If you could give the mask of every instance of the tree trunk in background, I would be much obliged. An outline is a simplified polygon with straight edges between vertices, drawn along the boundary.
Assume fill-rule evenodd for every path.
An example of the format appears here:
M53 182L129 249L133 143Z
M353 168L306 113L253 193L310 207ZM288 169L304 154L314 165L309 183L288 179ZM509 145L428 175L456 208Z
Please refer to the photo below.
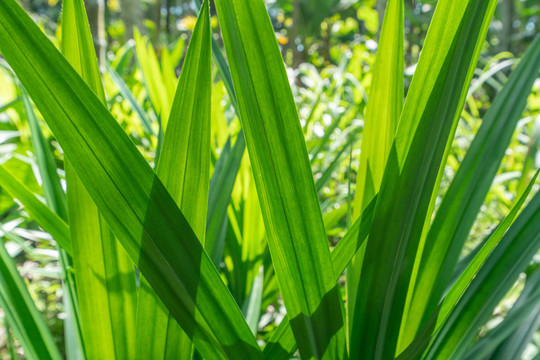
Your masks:
M105 5L104 0L87 0L85 3L91 31L95 48L96 53L100 66L104 66L107 47L106 31L105 26Z
M142 33L144 33L144 28L142 24L143 19L141 6L139 0L120 0L121 13L121 18L124 24L125 28L126 39L133 39L134 28L136 27Z
M514 11L514 5L513 0L503 0L498 7L499 9L500 18L502 23L502 30L500 38L501 41L500 46L501 51L512 51L511 46L512 26Z

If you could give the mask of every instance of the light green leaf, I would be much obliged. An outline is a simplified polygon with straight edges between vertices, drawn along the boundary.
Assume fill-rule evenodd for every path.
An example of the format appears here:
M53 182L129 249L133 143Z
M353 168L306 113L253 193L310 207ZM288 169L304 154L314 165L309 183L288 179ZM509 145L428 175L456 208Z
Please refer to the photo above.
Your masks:
M68 225L55 213L35 196L26 186L22 184L2 166L0 166L0 187L9 193L12 198L19 200L32 219L36 221L45 231L49 233L58 244L62 248L70 254L72 253L72 247Z
M403 105L403 100L404 16L404 7L403 0L389 0L386 5L386 9L379 39L379 43L374 66L370 95L366 110L365 123L362 135L360 158L353 208L353 221L357 218L379 190L389 152L394 140L394 136ZM353 318L356 299L365 248L365 244L353 259L347 273L347 303L349 319ZM349 332L353 329L349 327Z
M57 172L57 168L47 142L46 142L32 104L22 85L21 90L23 99L23 103L30 130L31 140L42 184L43 192L47 206L65 221L67 221L67 211L66 196L60 182ZM72 263L71 259L62 248L58 248L59 254L59 261L62 269L63 287L64 295L62 300L66 308L66 317L64 320L64 324L66 331L64 331L65 340L66 356L73 359L82 357L83 345L80 322L80 318L77 305L77 296L75 286L75 279L72 272L68 271Z
M321 213L303 135L282 58L264 2L260 0L248 1L218 0L216 6L229 62L240 115L268 237L269 246L281 291L301 354L305 357L340 359L346 356L345 334L339 290L333 274L333 269Z
M377 194L361 215L350 228L342 239L338 243L331 253L333 263L335 271L335 277L336 281L342 274L350 262L353 256L363 244L369 232L377 199ZM296 345L293 334L290 328L288 317L285 317L273 334L268 343L264 349L264 353L267 359L274 360L289 359L296 349Z
M211 73L211 33L208 1L204 1L190 41L170 115L157 168L157 174L183 213L195 234L204 245L210 171L210 130L211 88L212 84ZM140 287L137 322L137 345L136 358L141 359L175 358L180 359L192 359L192 345L189 339L152 289L146 284ZM167 333L160 334L165 328ZM140 282L146 282L143 276Z
M137 62L143 75L144 81L149 97L158 117L161 121L162 127L166 129L170 108L171 100L167 91L158 59L156 53L152 44L135 29L134 35L135 43L135 47L137 58Z
M13 0L0 2L0 50L28 90L94 201L132 259L186 332L193 339L201 355L208 359L223 358L239 359L246 356L252 359L262 359L262 354L239 309L185 218L161 182L127 136L100 101L42 33L20 6Z
M135 334L134 330L135 318L136 293L134 267L126 252L115 238L83 184L74 171L68 153L66 165L67 195L70 227L73 246L73 262L81 323L85 354L88 359L95 359L133 357ZM83 1L79 0L64 0L62 16L62 51L68 60L103 103L106 101L94 47Z

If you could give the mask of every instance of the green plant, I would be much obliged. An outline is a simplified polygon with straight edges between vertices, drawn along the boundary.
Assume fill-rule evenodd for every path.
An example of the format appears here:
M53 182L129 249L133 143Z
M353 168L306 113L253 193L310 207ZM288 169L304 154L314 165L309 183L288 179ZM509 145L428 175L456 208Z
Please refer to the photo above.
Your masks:
M439 0L407 98L403 104L403 1L388 0L366 113L353 223L334 249L330 251L303 133L275 36L263 1L215 0L229 67L212 41L208 1L203 2L169 112L168 101L173 85L153 84L163 92L152 100L160 121L156 157L152 168L108 110L82 0L64 1L62 55L14 0L0 2L0 50L45 119L66 155L67 202L50 153L29 101L24 98L48 208L1 166L0 183L59 244L70 322L67 356L92 358L193 358L195 351L205 359L290 359L297 347L302 358L333 359L437 359L462 358L478 332L540 247L540 195L535 195L519 214L536 180L536 175L520 195L509 214L471 257L457 264L463 245L495 175L540 67L540 37L531 45L490 108L475 139L431 221L450 146L495 5L495 0ZM61 355L33 304L8 254L0 247L0 305L9 311L8 323L29 358L56 359ZM211 159L212 54L243 128L233 145L230 138L214 165ZM254 334L263 297L261 285L269 274L274 275L288 313L261 350ZM517 330L525 315L537 310L537 292L527 293L507 320ZM245 202L227 213L236 173L244 174ZM231 293L218 269L225 250L240 268L226 268ZM244 234L225 240L223 227L239 228L241 210L254 215L243 219ZM347 278L347 310L337 281L357 252ZM264 220L265 236L245 224ZM498 336L488 344L494 348L509 336ZM244 147L248 150L250 164L241 164ZM265 239L272 259L263 259ZM157 65L139 64L147 74ZM258 198L260 213L245 210L256 205ZM142 119L150 133L152 119ZM145 53L139 40L137 52ZM537 276L529 269L533 284Z

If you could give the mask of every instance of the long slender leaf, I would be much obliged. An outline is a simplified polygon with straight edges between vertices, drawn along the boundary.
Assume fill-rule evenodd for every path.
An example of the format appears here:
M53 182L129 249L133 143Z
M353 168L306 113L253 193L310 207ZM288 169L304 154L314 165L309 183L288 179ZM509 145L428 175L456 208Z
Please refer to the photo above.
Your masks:
M18 272L14 262L6 250L2 241L0 244L0 306L3 310L7 321L24 350L26 358L35 360L62 359L59 351L54 341L52 336L39 312L35 306L24 282Z
M194 338L196 347L205 358L262 358L262 354L238 307L221 280L218 273L185 218L150 167L104 106L14 0L0 2L0 50L28 90L96 204L132 259L189 336Z
M238 102L240 116L253 169L271 254L284 301L301 354L306 358L343 358L345 354L345 337L341 303L338 287L333 275L333 269L320 209L298 116L275 35L263 0L241 1L219 0L216 5Z
M139 31L136 30L134 34L136 55L137 55L137 62L143 75L144 81L149 97L163 128L166 128L168 118L169 114L170 106L172 100L167 91L159 63L154 48L147 38L140 35Z
M491 0L477 1L451 1L443 0L438 3L424 46L399 122L394 143L385 170L362 268L351 333L351 357L357 358L382 359L390 358L396 355L400 328L417 251L426 221L430 216L432 194L438 190L439 170L444 159L446 146L454 133L466 93L496 2Z
M65 221L64 221L48 207L35 196L26 186L22 184L2 166L0 166L0 187L6 191L14 198L19 200L23 205L28 213L44 230L50 234L61 247L71 254L72 252L72 246L70 238L69 228Z
M206 240L206 248L214 263L217 266L221 260L225 241L225 235L227 220L227 209L230 202L233 189L243 156L246 147L243 132L240 132L234 145L231 150L230 137L227 141L216 163L210 184L208 204Z
M404 67L403 63L404 53L403 47L404 39L404 0L392 0L387 2L379 40L379 44L374 67L372 85L366 110L365 125L363 130L359 166L353 208L353 221L357 218L379 190L389 152L394 140L394 136L403 105L403 75ZM347 298L348 314L350 319L354 318L354 313L364 254L366 248L365 244L353 259L347 273ZM352 326L348 332L352 331Z
M157 174L185 216L200 241L204 244L206 228L206 216L208 201L210 162L211 53L211 37L209 7L208 1L204 1L189 44L169 118L162 149L157 168ZM150 286L142 286L139 295L137 323L137 347L136 358L141 359L154 359L163 358L190 359L193 351L191 342ZM154 329L160 332L166 329L164 336L155 336ZM147 280L141 277L142 283Z
M491 330L470 348L464 356L465 359L470 360L483 358L491 353L490 358L494 360L502 360L512 358L520 358L527 345L538 328L540 317L540 271L536 270L534 274L528 277L526 281L525 286L519 297L501 323Z
M62 219L67 220L67 211L65 194L60 182L56 169L56 165L41 131L38 120L26 91L22 88L22 99L31 133L31 140L40 172L42 183L43 192L47 203Z
M413 338L417 331L427 320L437 306L450 279L452 271L456 265L464 243L485 198L509 144L515 127L527 102L527 96L540 69L540 36L538 36L513 72L500 94L495 99L483 120L482 125L449 188L441 204L428 234L414 294L412 298L408 321L404 329L405 337L409 340Z
M68 207L71 235L73 246L73 262L77 284L78 302L81 318L81 325L86 357L90 359L133 357L135 334L134 330L135 316L135 281L134 266L127 254L116 239L81 181L75 173L68 154L66 164ZM105 95L83 1L79 0L65 0L63 4L62 31L62 52L102 102L106 102Z
M342 239L338 243L331 254L335 272L335 277L336 281L342 274L350 262L353 256L363 244L369 232L377 199L377 194L361 215L350 228ZM285 317L273 334L267 345L264 349L264 353L267 359L276 360L289 359L296 349L296 345L293 334L290 328L288 317Z
M54 162L52 154L44 137L33 107L30 100L23 87L21 88L23 103L30 129L31 140L42 184L43 191L46 203L58 216L67 221L67 212L66 197L58 176L56 165ZM75 286L75 278L72 273L67 269L71 268L72 262L71 258L67 255L65 250L58 248L59 254L59 260L62 271L63 282L62 283L64 294L63 299L66 309L66 316L64 323L66 330L64 334L66 346L66 356L71 359L82 358L83 344L81 332L80 319L77 304L77 296Z
M430 339L438 332L452 313L461 297L476 276L489 255L497 246L509 228L513 223L531 191L539 172L536 175L510 212L484 243L459 277L443 300L432 314L428 321L423 327L412 343L400 354L399 359L413 359L418 353L422 352L429 343Z
M462 357L466 349L466 345L472 341L479 328L491 315L493 309L505 295L514 283L521 271L523 271L540 246L540 193L537 193L509 229L494 249L490 240L485 246L454 286L443 302L437 323L442 325L426 356L426 359L457 359ZM462 283L468 283L466 290L462 291ZM478 267L478 263L482 264L478 271ZM494 235L495 239L501 235ZM528 190L532 187L532 182Z

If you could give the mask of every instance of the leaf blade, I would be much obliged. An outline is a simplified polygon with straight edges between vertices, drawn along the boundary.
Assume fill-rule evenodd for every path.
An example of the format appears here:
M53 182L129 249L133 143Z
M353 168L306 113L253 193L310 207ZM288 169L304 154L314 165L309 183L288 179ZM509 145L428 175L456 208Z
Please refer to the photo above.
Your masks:
M351 357L363 356L378 359L394 357L397 351L400 328L410 283L413 278L414 263L425 223L430 216L431 198L439 183L439 169L445 157L446 144L453 135L466 92L488 25L496 4L493 0L479 1L466 1L439 1L424 46L421 57L404 106L383 178L362 269L360 285L357 296L351 337L360 341L351 341ZM360 295L370 293L369 297Z
M210 140L211 74L211 32L208 0L202 6L187 51L169 118L157 167L157 174L181 210L200 241L204 246L205 238L210 166ZM137 322L137 355L138 359L165 358L191 359L193 350L192 343L152 289L147 283L140 289ZM165 335L155 336L154 329L167 329ZM147 280L141 277L142 283Z
M15 1L9 0L0 4L0 49L13 67L23 84L32 85L30 94L54 133L98 207L130 256L155 289L174 316L191 335L195 332L204 336L205 341L197 339L196 345L203 356L213 358L249 356L256 360L263 356L240 311L221 280L218 273L182 214L160 181L135 147L107 110Z
M498 169L521 114L526 105L528 95L540 66L540 37L537 37L512 74L502 91L498 94L483 120L482 125L442 201L426 239L426 244L420 265L420 270L415 292L411 300L410 317L403 332L413 337L417 330L436 308L450 279L451 273L457 262L461 250Z
M229 62L241 120L252 165L271 252L279 283L301 354L307 358L344 357L345 341L342 316L328 314L342 314L341 301L333 273L330 254L306 148L284 66L266 8L262 1L236 2L220 0L216 4Z

